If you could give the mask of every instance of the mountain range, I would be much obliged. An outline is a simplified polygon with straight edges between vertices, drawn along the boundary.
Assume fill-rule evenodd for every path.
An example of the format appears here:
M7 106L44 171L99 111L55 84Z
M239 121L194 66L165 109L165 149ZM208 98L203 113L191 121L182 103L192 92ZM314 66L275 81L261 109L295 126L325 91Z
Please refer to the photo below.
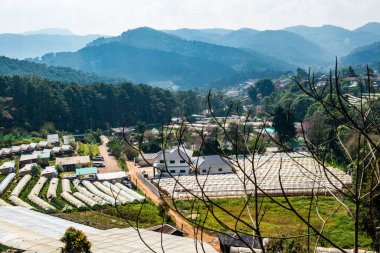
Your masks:
M124 32L120 36L105 38L99 38L77 52L67 52L44 55L39 61L51 65L69 67L103 75L127 78L135 82L173 82L183 87L192 87L206 84L217 79L228 77L239 72L252 71L264 71L271 69L286 71L295 67L290 64L267 56L254 51L249 51L241 49L202 42L185 40L177 36L149 28L145 27Z
M219 28L207 29L197 29L157 30L147 27L143 27L126 31L118 36L111 36L89 35L83 36L75 35L66 29L52 28L18 34L0 34L0 54L13 58L30 58L27 60L53 66L71 68L84 72L93 73L97 76L107 76L152 84L174 84L184 87L199 87L222 80L235 80L245 76L268 77L268 73L279 73L289 71L294 71L296 67L326 67L331 66L337 56L343 64L353 64L376 63L380 61L377 53L380 46L380 23L369 23L354 30L350 30L335 26L329 25L318 27L296 26L278 30L271 30L261 31L248 28L233 30Z
M21 59L39 57L44 54L51 52L72 51L76 51L86 46L88 43L101 36L102 35L86 35L82 36L73 34L68 30L56 28L49 28L36 31L32 31L19 34L14 34L10 33L0 34L0 55L7 56L7 57Z

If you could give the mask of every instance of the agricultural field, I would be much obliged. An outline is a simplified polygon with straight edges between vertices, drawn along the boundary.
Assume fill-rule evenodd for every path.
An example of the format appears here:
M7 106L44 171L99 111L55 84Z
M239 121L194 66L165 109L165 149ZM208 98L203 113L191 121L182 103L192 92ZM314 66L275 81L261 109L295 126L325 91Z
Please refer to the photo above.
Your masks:
M15 205L28 206L40 212L46 213L69 220L101 229L118 228L123 228L133 226L146 227L161 224L163 220L158 208L154 203L146 199L137 193L130 195L127 201L128 195L123 191L124 198L116 197L117 207L108 202L111 197L106 189L100 190L103 184L91 184L93 188L97 188L103 194L108 195L108 200L106 197L100 198L95 196L90 199L94 202L99 201L92 206L90 202L84 202L89 199L84 196L86 194L93 194L86 189L87 184L75 185L68 180L59 180L56 186L54 197L49 196L51 190L49 191L51 180L41 180L43 177L31 177L27 174L27 183L20 187L19 194L15 195L16 189L20 184L22 176L12 182L4 193L0 197L2 199L8 203ZM4 179L5 175L0 175L0 182ZM11 196L19 198L15 203L14 199ZM134 192L129 189L129 193ZM78 181L73 181L79 184Z
M318 197L318 210L320 215L325 219L333 212L337 209L336 213L326 222L325 234L340 246L344 248L349 248L353 246L354 230L353 220L349 218L347 210L341 206L331 197ZM261 210L266 210L265 214L262 218L260 225L264 235L279 236L299 235L307 233L307 228L296 215L289 211L285 210L268 198L259 198L259 204L262 200L262 205ZM204 227L223 232L231 232L221 225L221 222L233 228L237 220L226 214L228 212L237 216L241 213L241 219L251 225L248 212L246 208L244 210L244 199L241 198L229 199L214 199L215 204L213 207L215 218L209 212ZM310 204L310 197L290 197L290 202L293 206L302 216L307 218L308 214L308 208ZM199 202L195 202L193 216L195 211L194 219L198 221L204 221L207 213L205 206ZM191 216L191 211L192 201L187 201L181 200L175 202L177 206L185 216ZM319 228L323 225L317 214L315 201L313 202L310 220L312 224ZM370 239L364 234L359 234L360 247L367 248L370 244ZM240 231L251 233L253 232L245 225L238 223L237 226ZM286 200L282 197L275 197L277 201L286 206ZM250 200L251 214L254 215L254 199ZM328 247L327 243L321 241L322 246ZM349 206L353 207L352 203L347 203Z

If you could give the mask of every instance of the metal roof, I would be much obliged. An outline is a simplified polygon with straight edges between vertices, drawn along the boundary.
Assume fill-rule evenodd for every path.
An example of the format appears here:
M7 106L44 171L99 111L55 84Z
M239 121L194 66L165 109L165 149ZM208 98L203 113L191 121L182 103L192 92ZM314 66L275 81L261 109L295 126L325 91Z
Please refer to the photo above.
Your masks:
M0 207L0 243L7 246L29 251L42 253L53 252L60 252L59 248L63 246L59 240L63 235L65 231L69 226L83 231L87 236L92 245L91 251L98 253L108 253L112 252L125 253L132 253L153 252L143 243L142 238L155 252L163 252L162 247L166 253L175 253L179 252L184 253L203 252L201 242L195 243L194 239L169 235L140 229L141 239L138 233L134 228L118 229L101 230L72 222L45 214L19 207L7 206L9 207ZM207 244L202 243L206 253L216 253L217 251Z
M97 168L93 167L89 167L85 168L77 168L76 170L76 174L79 175L95 174L99 173L98 172Z

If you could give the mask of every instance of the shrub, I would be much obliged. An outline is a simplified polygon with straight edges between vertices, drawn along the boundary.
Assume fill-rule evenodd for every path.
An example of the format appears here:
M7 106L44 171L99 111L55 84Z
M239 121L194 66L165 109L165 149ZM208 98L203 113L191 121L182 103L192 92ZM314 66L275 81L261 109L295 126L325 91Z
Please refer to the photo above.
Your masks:
M64 244L64 246L61 251L63 253L91 253L90 249L92 245L88 240L86 235L85 235L83 231L76 229L72 227L68 227L66 231L62 238L60 239Z

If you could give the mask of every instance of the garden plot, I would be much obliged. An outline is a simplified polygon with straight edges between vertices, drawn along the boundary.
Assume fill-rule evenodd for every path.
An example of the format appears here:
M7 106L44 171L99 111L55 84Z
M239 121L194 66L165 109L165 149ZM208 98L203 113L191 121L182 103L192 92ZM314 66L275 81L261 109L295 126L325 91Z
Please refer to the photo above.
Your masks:
M87 207L86 206L82 201L81 201L76 198L72 195L71 194L72 190L71 189L71 184L70 180L66 179L63 179L61 180L62 184L62 190L61 197L66 201L74 206L79 209Z
M283 195L281 184L287 196L301 195L320 194L329 194L337 192L340 189L351 186L351 177L338 169L330 167L326 171L312 159L308 157L278 157L263 157L254 160L253 164L249 162L240 162L240 166L235 168L237 172L233 174L179 176L174 178L167 178L155 179L154 182L161 190L171 197L179 199L199 197L204 194L210 197L241 197L248 194L251 195L255 193L255 186L258 186L258 195L264 195L264 193L273 196L279 196ZM256 181L252 180L256 177Z
M59 179L57 178L52 178L50 181L48 190L47 194L47 198L49 199L58 197L57 196L57 189L59 181Z
M82 184L91 192L101 199L112 205L119 204L121 203L117 201L116 202L115 198L108 195L101 191L90 182L88 181L82 181Z
M115 186L124 191L128 194L134 198L139 201L144 201L145 199L146 198L135 191L131 189L120 183L116 183Z
M20 194L31 179L32 178L31 175L27 174L29 175L25 175L18 183L11 193L9 197L9 200L17 206L20 206L25 208L32 209L33 207L19 198L19 196Z
M132 201L130 201L121 194L120 195L120 190L117 192L114 191L104 185L100 182L96 181L98 182L94 182L94 184L97 188L105 193L117 201L115 202L118 203L124 204Z
M108 204L109 203L105 201L96 195L89 191L84 187L83 188L80 184L80 181L76 179L76 180L73 181L73 183L78 192L95 201L98 205L103 206Z
M39 179L32 189L28 196L28 199L41 208L46 211L52 211L57 209L40 198L38 196L43 187L47 181L48 180L47 178L42 176Z
M7 188L15 177L16 175L15 173L11 173L9 174L8 174L0 184L0 195L4 193Z
M120 196L128 200L128 202L132 202L136 200L138 200L123 190L117 187L111 183L107 181L104 181L103 183L104 187L105 187L113 193L113 195L118 196Z

